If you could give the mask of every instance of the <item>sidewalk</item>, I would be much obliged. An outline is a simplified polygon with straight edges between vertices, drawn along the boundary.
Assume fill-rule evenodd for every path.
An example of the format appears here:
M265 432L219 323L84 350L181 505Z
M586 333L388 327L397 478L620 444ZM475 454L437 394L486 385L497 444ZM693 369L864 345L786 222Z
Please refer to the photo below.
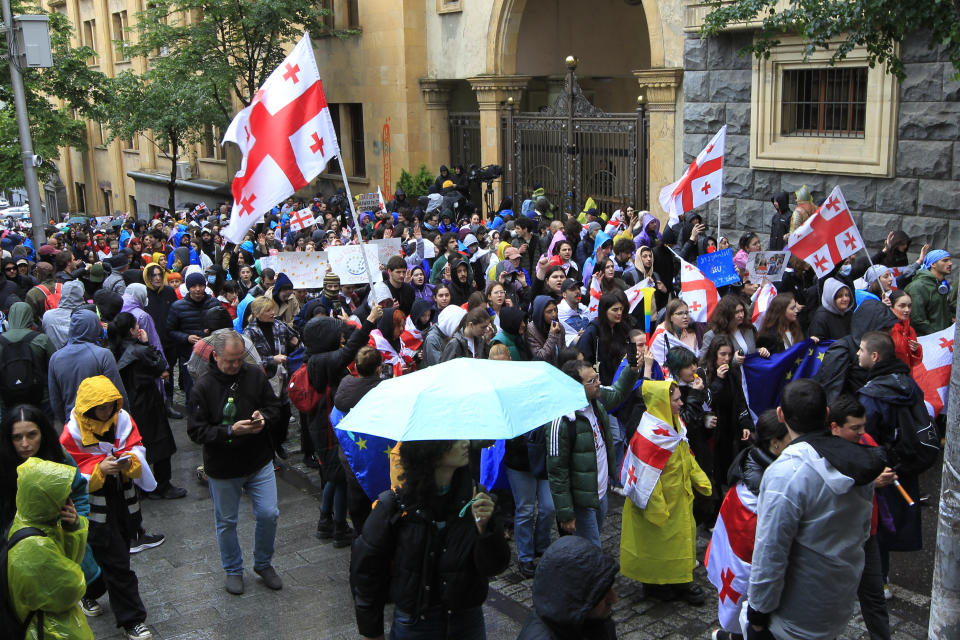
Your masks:
M318 516L319 477L300 463L298 428L292 423L286 449L291 453L278 474L280 516L274 565L285 584L279 593L267 589L252 571L253 518L246 498L240 510L239 534L245 558L245 594L233 597L224 590L209 493L195 478L195 467L200 464L200 449L186 437L184 420L173 423L179 449L174 458L174 483L187 488L190 495L178 501L143 501L144 524L149 532L166 534L165 544L132 556L132 566L139 576L141 594L148 611L147 623L162 640L354 640L358 638L348 584L349 548L334 549L330 541L320 541L313 537ZM628 640L708 638L717 625L715 592L701 566L695 572L695 580L708 592L707 603L702 607L644 599L640 585L620 575L614 586L620 599L614 610L619 639ZM515 573L515 564L492 583L484 611L490 640L514 640L532 606L531 583ZM896 597L889 602L893 635L896 640L925 639L930 598L895 587ZM604 527L604 550L614 556L618 556L622 498L611 494L610 511ZM123 639L123 632L115 627L107 596L99 599L105 610L103 617L88 619L97 639ZM867 636L858 611L840 640L866 640ZM702 558L708 540L698 538L698 557ZM908 564L909 557L895 556L896 565ZM388 608L385 621L392 619Z

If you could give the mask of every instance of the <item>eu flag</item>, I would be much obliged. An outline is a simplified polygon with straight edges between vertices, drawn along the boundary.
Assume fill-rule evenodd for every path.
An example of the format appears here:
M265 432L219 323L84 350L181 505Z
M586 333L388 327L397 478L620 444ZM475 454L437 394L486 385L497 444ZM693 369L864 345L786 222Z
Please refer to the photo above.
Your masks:
M505 441L501 439L495 441L492 445L481 450L480 471L480 484L489 490L498 489L509 489L509 482L503 462L505 451Z
M390 453L397 442L382 437L356 433L335 428L345 414L334 406L330 415L330 420L346 458L360 485L371 501L376 500L380 493L390 488Z
M808 339L796 344L782 353L773 354L767 359L756 353L748 354L742 368L744 393L754 422L761 413L768 409L778 407L783 388L792 380L802 378L812 378L820 368L826 349L833 341L821 341L817 344Z

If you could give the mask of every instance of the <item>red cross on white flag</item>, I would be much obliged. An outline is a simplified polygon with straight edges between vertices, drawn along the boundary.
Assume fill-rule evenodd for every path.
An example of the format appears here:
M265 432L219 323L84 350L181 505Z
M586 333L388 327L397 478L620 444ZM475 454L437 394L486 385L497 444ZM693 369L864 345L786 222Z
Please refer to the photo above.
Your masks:
M636 307L643 299L644 294L643 290L647 281L643 281L626 290L625 293L629 303L629 313L632 313Z
M928 411L932 417L936 417L943 410L947 403L954 345L954 325L940 331L929 335L917 337L922 349L922 363L912 367L912 376L923 392Z
M680 297L688 306L690 322L707 322L710 315L718 302L719 298L716 286L695 266L681 259L681 290Z
M589 298L587 308L588 316L591 320L597 318L598 314L599 302L602 295L596 278L591 278L589 293Z
M309 36L305 34L282 63L271 74L256 94L251 104L237 114L226 131L223 142L234 142L240 149L244 157L232 185L234 203L229 224L223 233L227 239L239 245L249 228L277 203L294 194L323 170L331 159L340 153Z
M751 321L758 331L760 330L767 310L771 301L778 293L776 287L771 283L767 283L756 291L752 299L754 305L752 313Z
M630 442L619 471L619 476L625 492L625 496L641 509L645 508L667 462L684 436L676 431L665 422L646 411L642 417L635 433Z
M386 206L379 184L377 189L379 204L380 213L385 214L386 212Z
M299 231L316 223L312 212L308 207L291 214L290 221L290 227L292 230Z
M805 222L790 235L786 248L796 257L805 261L813 267L818 278L828 275L836 265L865 246L845 200L839 187L835 187L823 205Z
M718 591L718 617L723 628L740 628L738 618L743 597L747 593L756 531L758 498L741 483L737 483L726 495L721 507L704 560L708 578Z
M723 190L723 163L725 144L726 125L724 125L690 165L681 179L663 188L658 196L661 206L669 215L669 225L676 224L682 214L720 196Z

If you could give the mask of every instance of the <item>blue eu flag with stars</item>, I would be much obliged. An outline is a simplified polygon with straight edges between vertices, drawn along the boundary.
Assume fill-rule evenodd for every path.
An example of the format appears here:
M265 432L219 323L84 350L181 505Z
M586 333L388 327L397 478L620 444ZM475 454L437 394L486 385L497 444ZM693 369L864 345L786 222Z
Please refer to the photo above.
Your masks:
M334 407L330 415L330 420L348 462L362 488L371 501L376 500L380 493L390 489L390 453L397 442L382 437L356 433L335 428L346 414Z
M812 378L820 368L825 352L832 341L822 341L818 344L808 339L796 344L782 353L774 354L765 359L756 353L748 354L742 368L744 393L754 421L764 411L778 406L783 388L792 380L803 378Z

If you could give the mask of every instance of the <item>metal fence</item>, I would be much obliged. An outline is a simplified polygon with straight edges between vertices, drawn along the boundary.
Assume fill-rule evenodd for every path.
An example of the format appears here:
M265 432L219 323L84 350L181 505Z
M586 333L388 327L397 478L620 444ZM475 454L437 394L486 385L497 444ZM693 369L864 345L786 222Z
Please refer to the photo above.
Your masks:
M453 164L462 164L467 171L472 164L481 165L481 151L480 120L479 113L450 113L448 119L450 142L450 159Z

